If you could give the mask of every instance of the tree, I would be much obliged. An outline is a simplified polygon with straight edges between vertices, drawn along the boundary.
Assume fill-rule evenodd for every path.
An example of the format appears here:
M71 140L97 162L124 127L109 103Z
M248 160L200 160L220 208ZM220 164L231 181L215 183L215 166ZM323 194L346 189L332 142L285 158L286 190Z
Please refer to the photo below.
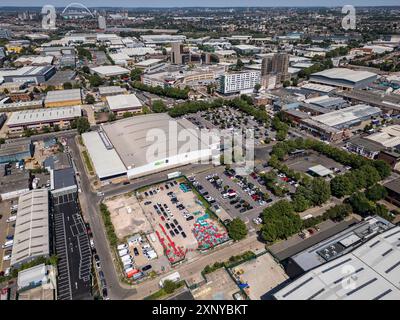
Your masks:
M391 168L385 161L381 160L378 160L374 161L374 166L375 168L378 172L382 180L390 176L392 170L391 169Z
M73 88L72 84L69 82L67 82L63 84L63 88L64 90L68 90Z
M162 100L157 100L152 103L152 107L153 112L158 113L162 113L167 111L167 108L165 104Z
M142 73L143 73L141 69L137 68L134 68L136 69L131 70L130 76L132 81L140 81Z
M169 294L173 293L177 288L177 284L174 282L170 280L165 280L163 284L163 288L166 293Z
M97 87L103 84L104 83L102 78L98 75L96 74L89 76L89 82L92 87Z
M261 85L260 84L256 84L254 87L254 90L257 92L259 92L260 88L261 90Z
M283 82L283 87L285 87L285 88L289 86L290 86L291 82L288 80L287 80Z
M261 230L261 235L264 240L268 242L273 242L279 239L285 239L290 236L300 231L302 227L302 221L298 214L294 213L294 210L292 205L289 201L285 200L280 200L271 206L267 208L263 211L262 217L264 224Z
M94 99L93 95L89 94L87 94L85 100L87 104L94 104L95 102L95 97Z
M341 176L337 176L331 180L331 189L332 195L338 198L342 198L344 196L352 194L355 190L355 185L352 181L348 175L339 175Z
M239 70L243 68L244 66L244 64L241 59L238 59L236 64L236 68Z
M231 239L236 240L236 241L244 239L247 235L248 231L246 226L244 222L239 218L235 218L229 223L227 227L228 233Z
M387 195L387 191L385 187L379 184L375 184L366 190L366 197L370 200L375 202L385 198Z
M352 207L354 212L359 214L363 216L373 214L374 212L375 207L374 207L373 203L368 200L364 193L358 192L354 194L349 198L349 202Z
M111 122L116 120L116 117L114 113L112 112L110 112L108 116L108 121Z
M5 143L5 139L4 138L0 138L0 145L4 144Z
M79 133L80 134L84 133L85 132L89 131L90 127L90 125L88 119L85 117L79 117L79 118L75 120L75 126Z
M90 68L87 66L83 66L82 68L82 72L86 74L90 74Z
M131 112L124 112L123 114L123 118L128 118L133 116L133 113Z

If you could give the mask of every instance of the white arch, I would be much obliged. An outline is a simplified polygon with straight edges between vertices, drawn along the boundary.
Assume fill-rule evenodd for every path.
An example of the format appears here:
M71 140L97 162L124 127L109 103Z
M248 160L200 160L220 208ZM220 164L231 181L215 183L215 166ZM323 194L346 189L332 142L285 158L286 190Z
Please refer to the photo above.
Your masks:
M89 9L84 5L83 4L74 2L75 3L71 3L66 6L62 13L62 14L66 13L64 12L71 7L81 7L81 8L86 10L92 17L92 18L96 18L95 17Z

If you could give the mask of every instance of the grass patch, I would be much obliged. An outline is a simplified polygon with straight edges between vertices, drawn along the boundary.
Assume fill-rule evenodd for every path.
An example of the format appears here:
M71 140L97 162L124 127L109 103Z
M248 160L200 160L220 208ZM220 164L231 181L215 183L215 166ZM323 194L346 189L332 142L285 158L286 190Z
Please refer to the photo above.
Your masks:
M164 287L150 295L143 299L146 300L156 300L167 296L170 295L183 286L184 286L185 282L183 280L176 283L175 283L171 281L165 281L164 286Z
M100 206L101 215L105 226L107 237L111 246L114 248L118 245L118 237L116 236L114 227L111 220L110 213L107 207L104 203L101 203Z
M86 151L82 151L82 154L87 168L89 172L89 174L93 175L94 173L94 169L91 161L87 151L85 150Z
M231 268L242 263L256 258L256 254L251 251L247 251L240 255L232 256L227 261L223 262L216 262L212 265L208 265L204 268L202 272L203 276L207 274L211 273L219 269L224 267L227 268Z

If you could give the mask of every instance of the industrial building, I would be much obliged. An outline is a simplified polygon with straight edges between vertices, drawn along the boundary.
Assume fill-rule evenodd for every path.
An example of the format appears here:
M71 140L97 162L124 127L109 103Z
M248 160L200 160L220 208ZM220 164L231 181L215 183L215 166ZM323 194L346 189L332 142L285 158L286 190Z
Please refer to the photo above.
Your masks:
M386 148L391 148L400 147L400 125L393 125L386 127L382 127L379 132L369 135L366 139L370 140L379 144Z
M198 66L188 70L181 68L177 68L174 70L169 70L163 69L157 72L143 74L141 80L143 84L154 87L159 86L163 88L166 87L174 87L197 86L203 86L217 81L217 78L225 73L225 68L218 66Z
M253 92L256 84L260 84L261 80L261 71L244 71L242 72L226 73L220 77L218 91L224 94L243 93Z
M314 97L309 99L304 100L304 102L322 108L330 110L337 110L342 109L346 107L348 107L348 103L343 99L339 97L331 97L327 95L323 95L323 96Z
M364 121L371 120L372 118L380 116L382 112L379 108L361 104L339 110L331 112L311 118L316 121L337 129L341 129L348 128L359 125Z
M55 66L27 66L19 69L14 69L10 70L0 71L0 79L3 78L6 83L10 82L25 83L41 84L45 82L51 78L56 72Z
M141 113L142 111L142 104L135 94L121 94L123 95L107 96L106 98L107 104L110 110L111 111L118 116L122 116L125 112L137 113Z
M9 134L13 134L20 133L27 129L34 129L39 131L46 127L51 127L58 126L59 129L66 129L70 128L71 122L82 115L81 106L73 106L71 107L54 108L44 109L26 110L24 111L14 112L7 123L9 130Z
M78 189L75 178L75 172L73 168L69 167L70 168L56 169L57 170L50 169L50 187L51 193L53 197L57 197L77 193Z
M304 129L326 141L339 141L350 137L351 135L349 130L351 127L361 125L363 121L368 121L381 115L382 111L378 108L367 105L357 105L335 111L329 112L309 118L300 119L300 128ZM318 107L319 109L326 110L322 108Z
M33 260L39 257L47 257L50 255L49 222L49 197L47 189L37 189L26 192L19 197L13 247L11 257L11 266L16 267L22 264Z
M57 275L56 268L52 265L39 264L30 268L22 270L18 272L17 284L18 294L18 300L56 300Z
M99 93L102 99L108 96L113 96L117 95L126 94L128 93L127 89L119 86L102 86L104 87L99 87Z
M45 107L57 107L74 106L81 105L82 103L82 98L81 89L72 89L68 90L59 90L49 91L46 96L45 101Z
M183 42L186 40L186 36L182 35L174 35L164 34L162 35L143 35L140 37L143 42L148 45L152 45L167 44L177 42Z
M400 178L399 178L389 182L384 185L388 193L386 200L393 204L397 206L400 206Z
M20 142L15 142L7 143L0 145L0 164L4 163L15 162L28 158L32 157L34 153L34 146L31 140L24 140Z
M119 66L113 65L111 66L103 66L91 68L91 71L96 74L97 74L101 77L110 77L117 76L126 75L130 74L130 71L127 69Z
M394 227L379 233L371 234L367 231L364 243L354 248L354 243L360 241L360 236L365 236L356 232L328 247L320 247L321 255L332 255L337 257L323 264L318 263L316 267L308 266L311 270L273 295L278 300L400 300L400 286L399 282L400 276L400 242L399 237L400 227ZM353 250L345 254L336 251L350 246ZM308 261L313 264L315 258ZM317 257L311 251L310 255Z
M377 75L371 72L363 71L356 71L344 68L334 68L315 73L310 76L310 82L333 86L345 89L361 89L366 87L377 79L378 77Z
M123 175L133 178L200 161L210 159L212 155L212 150L218 146L206 141L207 137L201 136L197 128L189 121L184 119L176 120L165 114L151 114L147 115L137 116L102 125L102 130L93 132L85 133L82 136L99 179L107 179Z

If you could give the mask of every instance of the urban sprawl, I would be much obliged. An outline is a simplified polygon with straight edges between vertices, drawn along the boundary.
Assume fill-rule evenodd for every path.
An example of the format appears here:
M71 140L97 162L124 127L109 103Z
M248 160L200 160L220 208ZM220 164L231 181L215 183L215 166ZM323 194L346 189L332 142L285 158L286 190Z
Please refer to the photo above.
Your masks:
M400 7L355 7L354 25L347 26L342 8L182 8L136 9L88 8L78 4L56 9L55 22L45 18L40 7L24 8L3 7L0 11L0 258L0 300L166 300L400 300ZM232 141L227 138L208 140L221 131L237 138L252 132L252 164L228 155L250 152L249 145L232 148ZM161 132L164 138L149 140L149 132Z

